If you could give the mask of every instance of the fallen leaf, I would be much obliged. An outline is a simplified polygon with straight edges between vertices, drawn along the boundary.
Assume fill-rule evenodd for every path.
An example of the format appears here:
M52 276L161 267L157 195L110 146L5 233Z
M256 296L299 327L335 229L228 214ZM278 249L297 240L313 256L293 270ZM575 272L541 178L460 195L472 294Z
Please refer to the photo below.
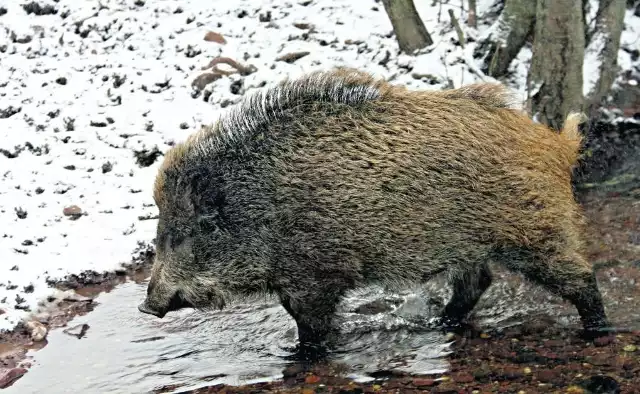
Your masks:
M210 42L215 42L221 44L226 44L226 40L225 39L221 34L211 31L210 31L205 34L204 40Z
M320 378L318 376L314 375L310 375L305 378L305 383L310 384L314 384L319 382L320 380Z

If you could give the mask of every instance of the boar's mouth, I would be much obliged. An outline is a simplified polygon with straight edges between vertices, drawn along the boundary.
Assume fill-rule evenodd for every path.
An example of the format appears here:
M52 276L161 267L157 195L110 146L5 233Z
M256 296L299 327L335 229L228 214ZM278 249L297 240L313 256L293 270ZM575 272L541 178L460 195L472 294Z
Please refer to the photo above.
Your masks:
M148 298L142 303L138 306L138 310L143 313L153 315L159 318L163 318L168 312L175 311L185 308L194 308L194 306L183 298L179 291L174 294L166 305L162 307L151 305Z

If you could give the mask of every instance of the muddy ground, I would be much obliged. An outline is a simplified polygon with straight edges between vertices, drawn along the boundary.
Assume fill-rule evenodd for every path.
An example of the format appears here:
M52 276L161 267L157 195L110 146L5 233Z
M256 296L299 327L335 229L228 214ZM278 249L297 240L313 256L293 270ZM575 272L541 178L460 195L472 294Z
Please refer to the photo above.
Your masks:
M472 338L459 337L454 346L454 353L448 357L452 369L445 374L422 376L393 375L381 376L374 381L364 384L355 383L349 379L340 376L340 371L326 365L317 365L311 368L290 368L284 371L285 378L281 381L234 387L220 385L191 391L187 393L250 393L265 392L288 393L402 393L426 392L445 393L640 393L640 356L637 349L640 345L640 332L619 335L614 341L591 344L550 326L549 322L541 319L536 322L508 329L499 334L481 334Z
M360 384L343 377L338 366L318 364L309 368L291 367L284 371L284 379L276 382L234 387L220 385L196 390L191 393L249 393L268 392L297 393L431 392L442 393L492 392L515 393L640 393L640 327L630 327L628 331L595 343L580 340L574 331L567 331L551 324L551 317L531 315L528 321L500 332L470 332L455 338L454 351L448 358L451 368L446 374L425 376L382 375L374 382ZM621 290L619 302L624 303L624 297L640 297L640 174L637 157L635 164L618 166L614 171L593 181L582 182L578 188L578 197L589 220L589 256L597 271L599 281L605 280L613 273L630 279L626 288ZM109 292L117 285L131 279L138 281L147 276L152 250L143 250L129 267L115 273L86 273L55 284L59 289L75 289L83 298L61 300L49 316L39 321L48 330L65 326L74 316L86 314L96 306L92 298L102 292ZM46 346L47 340L34 341L28 326L20 326L12 332L0 334L0 388L9 386L27 372L29 365L22 363L28 350ZM172 391L167 386L162 392Z

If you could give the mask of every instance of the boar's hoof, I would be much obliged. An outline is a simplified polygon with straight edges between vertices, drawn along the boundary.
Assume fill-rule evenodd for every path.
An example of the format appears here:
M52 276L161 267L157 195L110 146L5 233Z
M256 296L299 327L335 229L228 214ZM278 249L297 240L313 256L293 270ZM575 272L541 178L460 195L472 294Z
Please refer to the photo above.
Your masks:
M589 341L603 337L615 334L616 330L605 323L601 324L603 325L597 326L593 326L584 328L581 332L580 336L584 339Z
M457 316L443 315L435 319L435 326L441 329L443 332L448 333L462 334L469 330L473 330L473 326L465 321L461 318Z
M450 333L458 335L471 334L479 331L473 324L461 321L447 321L440 324L441 330L445 333Z
M327 346L323 344L302 343L298 343L294 348L286 349L293 353L285 358L291 361L306 362L311 362L315 363L322 360L327 356L329 352Z
M615 332L615 328L611 326L603 311L597 311L590 314L583 312L581 318L583 326L580 336L587 340L590 340L610 335Z

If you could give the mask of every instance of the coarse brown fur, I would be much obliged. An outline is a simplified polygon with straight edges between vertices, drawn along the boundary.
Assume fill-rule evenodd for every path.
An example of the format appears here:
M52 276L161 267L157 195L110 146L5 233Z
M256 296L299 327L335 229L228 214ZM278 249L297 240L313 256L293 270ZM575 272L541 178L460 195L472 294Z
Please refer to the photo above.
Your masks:
M561 133L536 123L513 105L513 96L500 84L478 84L441 92L408 90L354 70L340 69L307 75L251 97L213 126L205 128L169 151L157 175L154 196L160 211L157 241L157 255L147 297L139 310L159 316L183 307L222 307L235 294L276 293L297 324L301 343L323 342L330 327L335 306L346 291L368 283L398 286L423 282L441 272L447 272L455 293L441 316L445 324L459 324L492 282L488 262L499 263L556 293L575 305L588 333L609 327L592 269L584 256L583 217L573 195L570 180L582 140L577 128L582 119L577 113L569 116Z

